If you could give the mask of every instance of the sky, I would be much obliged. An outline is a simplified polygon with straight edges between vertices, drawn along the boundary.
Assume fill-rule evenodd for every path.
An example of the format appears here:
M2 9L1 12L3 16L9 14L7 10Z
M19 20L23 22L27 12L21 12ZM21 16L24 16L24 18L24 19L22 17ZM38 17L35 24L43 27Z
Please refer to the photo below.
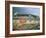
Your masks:
M40 8L36 8L26 7L13 7L13 12L15 16L16 13L21 14L31 14L39 16L40 14Z

